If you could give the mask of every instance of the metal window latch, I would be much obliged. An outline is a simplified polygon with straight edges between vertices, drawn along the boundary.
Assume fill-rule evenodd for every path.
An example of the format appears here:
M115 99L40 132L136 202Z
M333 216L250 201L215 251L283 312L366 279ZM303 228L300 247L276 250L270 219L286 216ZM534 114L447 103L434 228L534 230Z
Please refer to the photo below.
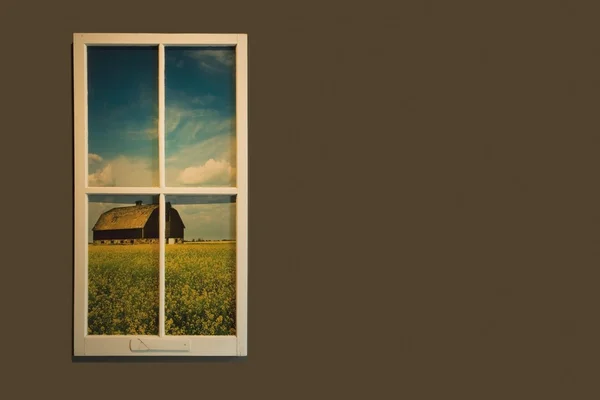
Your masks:
M163 339L147 338L139 339L141 338L130 339L130 350L133 352L190 352L191 344L189 339L169 339L167 340Z

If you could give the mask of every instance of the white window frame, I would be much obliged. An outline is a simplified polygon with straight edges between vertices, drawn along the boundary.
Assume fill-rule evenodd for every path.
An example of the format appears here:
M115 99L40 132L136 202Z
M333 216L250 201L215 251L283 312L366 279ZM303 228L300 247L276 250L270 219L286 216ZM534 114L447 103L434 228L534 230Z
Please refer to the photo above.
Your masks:
M74 95L74 210L75 214L74 239L74 356L247 356L247 295L248 249L247 225L248 211L248 176L247 151L248 147L247 96L247 34L197 34L125 33L75 33L73 37ZM87 284L88 250L88 194L159 194L160 204L160 276L159 280L160 308L158 335L87 335L87 314L88 288ZM166 336L164 330L165 268L164 262L165 232L165 197L169 194L237 194L236 206L237 242L236 255L236 336ZM159 187L88 187L87 74L87 47L94 45L154 45L158 47L159 61L158 92L159 124L158 128L159 148ZM236 60L236 130L237 152L237 185L233 187L184 187L165 187L165 52L165 46L235 46Z

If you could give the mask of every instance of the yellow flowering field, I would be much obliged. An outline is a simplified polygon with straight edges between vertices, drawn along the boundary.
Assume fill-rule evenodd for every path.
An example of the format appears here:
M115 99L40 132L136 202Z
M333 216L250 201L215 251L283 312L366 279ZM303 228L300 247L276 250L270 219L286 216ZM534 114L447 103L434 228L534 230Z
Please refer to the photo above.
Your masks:
M236 274L235 243L204 242L170 245L165 245L165 331L167 335L235 335L235 278ZM123 335L127 334L158 335L159 296L158 287L159 281L158 244L140 244L136 245L89 245L88 294L88 334L99 335Z

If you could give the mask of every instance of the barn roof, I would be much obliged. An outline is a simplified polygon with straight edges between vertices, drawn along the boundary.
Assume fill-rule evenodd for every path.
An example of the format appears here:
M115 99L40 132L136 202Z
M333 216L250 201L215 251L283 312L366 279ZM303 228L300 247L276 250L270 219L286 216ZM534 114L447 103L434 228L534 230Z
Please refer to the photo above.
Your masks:
M128 229L134 229L143 228L154 210L158 208L158 204L153 204L151 205L139 205L114 208L105 212L101 215L93 228L93 231Z

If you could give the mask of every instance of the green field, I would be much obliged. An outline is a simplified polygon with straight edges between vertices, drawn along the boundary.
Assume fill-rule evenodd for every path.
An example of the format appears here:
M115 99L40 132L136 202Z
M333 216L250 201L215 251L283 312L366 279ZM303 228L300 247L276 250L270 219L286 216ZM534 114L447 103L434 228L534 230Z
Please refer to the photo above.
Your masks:
M236 274L235 243L208 243L165 245L165 332L169 335L235 335L235 278ZM159 293L158 245L142 244L138 245L89 245L88 292L88 333L96 335L120 335L129 334L158 335Z

